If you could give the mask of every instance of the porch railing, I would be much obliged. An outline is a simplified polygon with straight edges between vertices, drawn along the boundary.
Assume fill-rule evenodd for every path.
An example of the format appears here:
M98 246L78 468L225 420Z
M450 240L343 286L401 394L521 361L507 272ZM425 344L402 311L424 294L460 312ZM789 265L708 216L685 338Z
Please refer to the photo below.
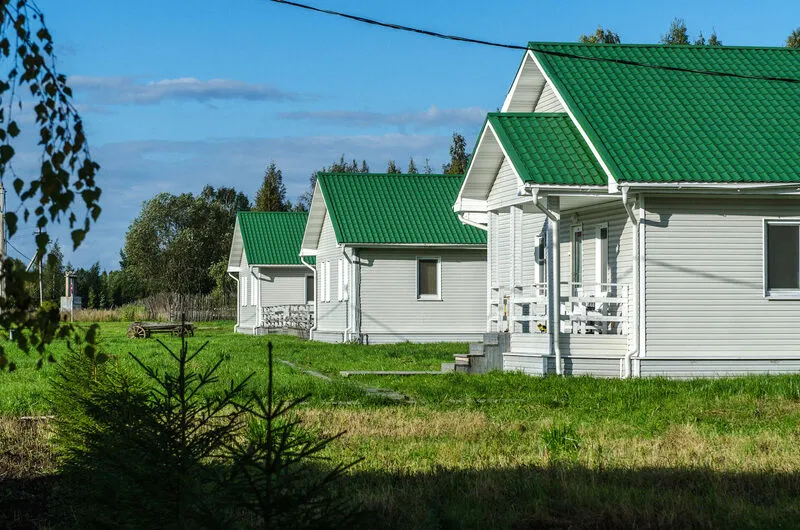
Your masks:
M629 290L627 285L614 283L588 285L564 282L561 286L559 309L560 313L561 333L627 335L629 327ZM497 289L498 302L491 307L498 309L497 330L519 333L543 333L547 331L548 315L547 285L542 283L517 286L507 291L503 289ZM500 310L504 313L501 319Z
M261 326L273 329L291 329L310 330L314 322L314 305L284 305L262 306L261 311Z

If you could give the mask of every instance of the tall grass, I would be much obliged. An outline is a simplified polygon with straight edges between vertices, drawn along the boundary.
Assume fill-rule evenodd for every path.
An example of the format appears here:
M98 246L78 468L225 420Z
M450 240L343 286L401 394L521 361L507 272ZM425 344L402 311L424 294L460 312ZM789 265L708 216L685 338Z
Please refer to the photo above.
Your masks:
M112 309L83 309L74 311L72 315L68 314L64 315L65 319L73 318L75 322L92 322L96 323L105 322L128 322L145 320L147 316L147 312L144 306L139 304L127 304L118 308Z

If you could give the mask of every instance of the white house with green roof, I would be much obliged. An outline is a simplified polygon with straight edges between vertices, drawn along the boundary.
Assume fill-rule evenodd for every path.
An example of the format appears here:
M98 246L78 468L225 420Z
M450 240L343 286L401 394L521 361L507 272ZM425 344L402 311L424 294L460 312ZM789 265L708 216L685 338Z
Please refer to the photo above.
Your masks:
M357 341L364 343L463 341L479 341L485 329L486 271L486 233L478 228L461 224L451 208L464 178L459 175L334 174L318 175L300 253L303 260L316 258L317 291L315 299L317 320L311 332L311 339L329 342Z
M464 223L487 230L488 246L486 331L493 334L509 332L510 341L502 356L502 368L534 374L587 374L612 377L643 376L689 377L794 372L800 369L800 49L768 48L530 43L500 113L488 115L454 208Z
M314 286L313 259L307 266L299 257L300 246L308 216L308 212L237 212L227 271L237 282L237 323L233 331L250 334L261 334L287 327L295 328L313 318Z

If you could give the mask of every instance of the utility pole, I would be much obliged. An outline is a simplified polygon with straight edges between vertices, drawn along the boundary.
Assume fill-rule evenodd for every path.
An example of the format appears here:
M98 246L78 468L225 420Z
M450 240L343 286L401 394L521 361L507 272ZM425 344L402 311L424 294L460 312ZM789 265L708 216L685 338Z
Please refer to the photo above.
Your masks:
M43 288L42 265L42 252L37 251L38 257L38 278L39 288L40 308L43 303ZM42 233L42 230L40 226L37 231L38 235ZM38 239L37 241L37 247L38 245Z

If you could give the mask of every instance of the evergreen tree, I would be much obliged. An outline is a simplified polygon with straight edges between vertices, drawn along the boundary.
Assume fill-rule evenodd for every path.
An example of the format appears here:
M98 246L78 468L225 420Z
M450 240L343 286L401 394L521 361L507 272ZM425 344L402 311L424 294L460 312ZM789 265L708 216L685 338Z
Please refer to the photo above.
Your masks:
M679 18L675 18L672 22L667 33L661 37L661 43L669 45L685 45L690 44L690 42L687 28L683 19Z
M786 42L786 46L790 48L800 48L800 26L794 30L792 32L787 38Z
M417 168L414 161L413 157L410 157L410 158L407 171L408 174L417 174L418 172Z
M344 160L344 155L342 155L339 161L334 163L329 167L323 167L321 170L313 172L309 179L309 189L298 198L298 202L295 208L298 211L305 211L309 209L316 184L318 173L324 173L328 172L333 173L369 173L369 167L366 160L362 160L360 168L354 158L350 164Z
M432 172L432 168L430 164L430 162L428 158L426 158L425 161L423 168L423 173L426 174L431 174Z
M255 206L254 210L259 211L286 211L286 191L283 182L282 173L274 161L271 161L265 172L262 184L256 195Z
M466 151L466 141L463 135L457 133L453 133L453 142L450 148L451 161L447 164L443 165L443 170L444 174L465 174L469 161L469 155Z
M397 166L394 160L389 160L387 166L386 174L399 174L403 172L397 167Z
M619 35L608 28L602 28L602 26L598 26L597 30L592 34L585 34L580 36L578 40L582 43L593 44L620 44L621 41Z

